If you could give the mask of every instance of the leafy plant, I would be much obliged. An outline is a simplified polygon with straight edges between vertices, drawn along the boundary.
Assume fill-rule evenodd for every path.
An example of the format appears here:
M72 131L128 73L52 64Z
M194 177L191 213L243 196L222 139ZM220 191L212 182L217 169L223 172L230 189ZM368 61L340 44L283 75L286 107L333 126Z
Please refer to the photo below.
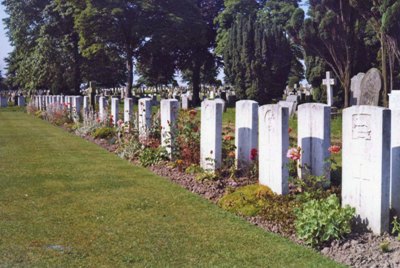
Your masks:
M300 208L295 210L296 218L295 223L297 236L313 247L318 246L325 242L328 242L334 239L338 239L351 232L351 221L355 214L355 209L348 206L342 208L339 199L336 195L330 195L328 198L319 200L311 200L303 204Z
M231 212L241 215L248 216L254 216L260 213L264 209L271 198L274 194L270 188L256 184L251 185L238 188L235 192L227 194L219 200L218 205L224 209Z
M95 139L104 139L112 137L114 134L115 136L115 129L111 127L103 127L96 129L92 135Z
M160 162L169 160L169 156L168 153L165 148L161 147L157 148L152 148L148 147L150 148L145 148L142 152L139 157L140 164L145 167L151 166L156 164Z
M393 221L392 222L393 227L392 230L392 234L396 234L397 232L398 237L397 237L400 242L400 223L397 217L394 217Z
M379 246L382 252L385 253L389 252L390 250L390 241L387 240L381 243L380 244Z

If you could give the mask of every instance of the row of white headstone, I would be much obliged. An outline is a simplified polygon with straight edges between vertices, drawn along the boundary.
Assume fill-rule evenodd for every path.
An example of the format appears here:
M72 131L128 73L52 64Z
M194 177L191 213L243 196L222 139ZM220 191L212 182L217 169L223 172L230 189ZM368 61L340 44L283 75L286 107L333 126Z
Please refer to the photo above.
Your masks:
M359 219L375 232L379 234L389 229L389 209L393 208L400 213L400 127L390 122L400 120L400 106L390 109L371 106L354 106L343 111L342 137L343 141L342 162L342 203L356 208ZM248 165L251 161L251 150L257 148L259 159L259 183L270 187L277 194L288 194L288 163L287 152L289 148L289 112L287 107L283 107L278 104L259 106L257 102L248 100L236 101L236 121L235 131L236 159L238 167ZM330 181L330 155L331 109L327 104L309 103L298 106L298 145L301 149L301 157L298 164L300 178L308 175L325 176ZM221 167L222 157L222 122L223 104L215 100L204 100L201 106L201 148L200 165L206 170L212 172ZM174 138L172 128L175 126L180 103L175 99L161 100L161 129L162 144L171 154ZM152 122L151 98L139 99L138 108L138 124L140 137L146 138ZM124 122L131 122L133 113L133 99L124 99ZM114 97L111 101L111 114L115 123L118 119L119 100ZM99 97L99 117L107 116L107 102L105 97ZM71 105L78 111L80 97L69 97ZM83 108L87 108L88 102L85 96ZM399 96L392 93L391 100ZM39 100L37 106L42 107Z
M0 107L3 108L8 107L8 98L5 96L0 96ZM25 105L25 97L23 96L18 96L17 103L18 106L20 107L24 107Z

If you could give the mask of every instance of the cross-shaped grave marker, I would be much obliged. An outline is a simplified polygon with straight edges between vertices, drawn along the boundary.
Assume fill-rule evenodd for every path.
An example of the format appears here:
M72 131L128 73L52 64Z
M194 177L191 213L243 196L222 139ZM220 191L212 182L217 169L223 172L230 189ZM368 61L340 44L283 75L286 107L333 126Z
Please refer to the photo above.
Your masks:
M326 79L323 79L323 86L324 84L327 88L327 104L330 106L334 105L333 104L333 90L332 86L336 85L336 79L332 78L331 79L332 75L330 71L326 72Z

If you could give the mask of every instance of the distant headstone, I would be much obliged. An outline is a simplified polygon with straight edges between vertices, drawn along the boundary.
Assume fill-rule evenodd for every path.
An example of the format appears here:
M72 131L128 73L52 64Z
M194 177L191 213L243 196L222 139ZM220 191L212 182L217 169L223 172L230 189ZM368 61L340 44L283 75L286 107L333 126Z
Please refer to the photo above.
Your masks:
M101 121L102 119L102 121L106 119L107 114L106 110L107 106L107 102L106 97L99 97L99 102L98 100L99 106L99 117Z
M286 156L289 145L289 115L288 108L277 105L264 105L259 108L259 117L260 121L259 132L259 183L270 187L272 191L278 194L287 194L289 190L288 185L288 180L289 176L288 169L288 160Z
M343 110L343 117L342 184L342 204L351 206L355 208L361 222L367 225L376 234L381 234L389 230L390 179L390 170L391 114L390 110L381 107L365 106L354 106Z
M19 96L18 99L18 106L21 107L25 106L25 97L23 96Z
M235 138L235 142L236 150L235 154L238 168L247 167L252 161L251 156L251 152L253 149L258 150L258 103L254 101L248 100L244 100L236 102Z
M0 96L0 107L4 107L3 108L8 106L8 102L7 97L3 96Z
M350 105L353 106L359 105L360 101L361 93L361 82L365 75L365 73L359 73L351 79L351 90L350 101Z
M306 104L303 104L298 107L298 144L301 148L302 152L299 164L299 177L302 178L309 175L318 176L325 176L329 183L330 180L330 163L326 160L329 158L330 154L329 150L330 144L331 107L325 104L310 103Z
M218 103L213 100L204 100L201 105L201 122L200 155L200 165L204 170L213 172L221 166L222 150L222 115L223 111L221 103Z
M366 73L361 82L361 92L359 105L363 105L378 106L379 102L379 94L382 87L382 81L381 74L379 70L375 68L372 68Z
M183 94L181 98L181 106L182 110L188 110L189 108L189 99L187 95L185 94Z

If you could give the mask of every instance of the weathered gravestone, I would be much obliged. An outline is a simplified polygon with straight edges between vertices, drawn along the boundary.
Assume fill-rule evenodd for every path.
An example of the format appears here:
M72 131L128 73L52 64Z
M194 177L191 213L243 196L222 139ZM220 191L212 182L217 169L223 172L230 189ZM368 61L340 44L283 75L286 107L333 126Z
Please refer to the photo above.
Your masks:
M359 73L351 79L351 88L350 101L350 105L353 106L360 105L361 89L361 82L365 75L365 73Z
M200 153L200 165L204 170L213 172L221 166L222 146L222 114L223 112L221 103L218 103L212 100L204 100L201 105L201 126Z
M260 120L259 133L259 180L260 184L270 187L272 191L278 194L288 194L288 179L289 175L287 166L288 160L286 156L289 145L289 135L288 131L289 125L289 113L288 108L277 105L264 105L259 108L259 116Z
M161 117L161 145L166 148L169 155L170 159L172 159L174 149L173 147L176 129L176 121L178 117L179 105L179 101L175 99L170 99L166 100L161 100L161 105L160 109Z
M390 193L390 207L394 209L396 215L400 217L400 123L400 90L393 90L389 96L389 108L391 111L391 162Z
M119 99L117 98L112 98L111 101L111 113L112 121L114 125L115 126L116 126L119 119Z
M329 148L330 146L330 139L331 107L325 104L307 103L299 106L298 111L298 146L300 146L302 151L301 157L299 163L299 177L303 178L309 175L318 176L325 176L328 184L330 181L330 163L327 161L330 156Z
M236 102L235 127L235 141L236 151L235 153L237 165L238 168L245 168L250 164L253 159L251 159L251 153L252 149L258 150L258 103L254 101L248 100L244 100Z
M139 99L138 108L138 116L139 136L141 138L148 138L149 134L149 131L151 127L151 123L152 109L151 105L152 101L150 98L141 98L143 99Z
M351 206L355 208L361 222L367 225L377 235L389 230L390 177L390 145L391 113L389 109L379 107L367 106L354 106L343 111L343 136L342 167L342 204Z
M124 121L125 123L129 123L132 122L133 108L133 98L125 98L124 103Z
M379 102L379 94L382 87L382 83L381 74L379 70L375 68L372 68L366 73L361 82L361 92L359 105L365 105L378 106Z

